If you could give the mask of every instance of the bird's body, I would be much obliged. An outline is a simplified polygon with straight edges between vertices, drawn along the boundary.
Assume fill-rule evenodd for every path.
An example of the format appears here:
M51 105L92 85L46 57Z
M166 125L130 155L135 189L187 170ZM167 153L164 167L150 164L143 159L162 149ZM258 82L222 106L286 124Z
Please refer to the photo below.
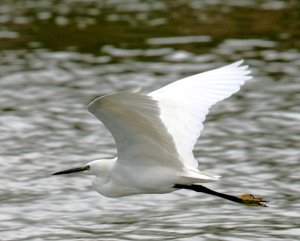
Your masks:
M172 172L172 170L161 168L155 168L137 167L127 168L120 165L117 158L106 160L96 160L95 163L99 168L95 173L91 172L92 175L95 175L93 182L94 188L101 194L108 197L117 197L140 194L151 193L167 193L172 191L174 185L174 183L180 179L176 178L176 173Z
M88 106L88 110L106 126L112 134L116 142L118 158L95 160L80 168L69 169L55 174L65 174L80 171L84 171L95 176L93 183L96 190L104 196L113 197L150 193L168 193L183 188L190 189L215 195L237 202L245 204L241 198L215 192L199 185L206 182L217 180L219 176L198 170L198 162L194 157L192 150L203 128L203 122L211 106L238 91L241 85L251 78L248 66L243 66L241 61L230 65L182 79L148 94L144 94L134 91L122 92L97 98ZM262 199L254 201L255 197L248 196L251 205L255 204L261 205Z

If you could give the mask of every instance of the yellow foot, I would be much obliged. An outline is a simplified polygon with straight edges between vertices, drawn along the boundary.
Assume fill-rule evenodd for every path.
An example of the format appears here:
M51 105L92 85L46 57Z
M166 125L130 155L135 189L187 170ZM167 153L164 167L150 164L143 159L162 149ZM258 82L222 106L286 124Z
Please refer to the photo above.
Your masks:
M268 205L266 203L267 201L260 197L252 195L253 194L243 194L238 196L242 202L241 203L248 206L259 206L268 207Z

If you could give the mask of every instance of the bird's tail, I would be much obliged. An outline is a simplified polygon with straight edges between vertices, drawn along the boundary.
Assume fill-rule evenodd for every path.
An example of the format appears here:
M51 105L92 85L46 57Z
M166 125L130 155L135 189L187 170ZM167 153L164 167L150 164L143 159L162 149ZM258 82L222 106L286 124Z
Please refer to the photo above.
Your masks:
M202 172L198 170L189 170L191 169L185 171L187 172L183 175L180 176L184 179L184 180L190 184L195 183L202 183L216 180L220 180L219 179L221 176L206 172Z

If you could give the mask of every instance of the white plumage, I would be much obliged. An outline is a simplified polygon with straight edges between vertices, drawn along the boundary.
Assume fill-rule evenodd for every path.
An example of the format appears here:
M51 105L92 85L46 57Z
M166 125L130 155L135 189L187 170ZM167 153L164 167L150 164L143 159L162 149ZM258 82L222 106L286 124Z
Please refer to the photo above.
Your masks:
M186 165L196 167L198 166L198 162L194 158L192 151L203 128L203 122L211 106L220 101L230 96L239 90L241 85L245 84L245 81L251 79L250 72L247 65L241 66L243 61L239 61L227 66L188 77L175 82L168 85L149 94L154 100L157 100L161 112L160 117L167 129L172 136L181 159Z
M219 176L198 170L198 163L192 152L203 128L203 122L211 106L237 92L246 81L252 78L247 65L242 65L242 60L229 65L179 80L164 87L148 94L143 94L136 92L122 92L98 98L88 105L88 110L106 126L112 134L116 142L118 158L106 160L95 160L80 168L69 169L55 174L64 174L84 170L88 173L96 176L93 183L97 191L105 196L114 197L145 193L163 193L175 191L179 188L184 188L216 195L237 202L243 202L235 197L225 194L218 193L196 184L217 180Z

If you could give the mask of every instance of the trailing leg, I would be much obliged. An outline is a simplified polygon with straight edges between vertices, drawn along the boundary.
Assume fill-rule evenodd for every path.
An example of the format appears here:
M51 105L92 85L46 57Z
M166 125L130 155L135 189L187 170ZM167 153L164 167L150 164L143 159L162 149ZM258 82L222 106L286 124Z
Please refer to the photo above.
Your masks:
M251 194L243 194L238 196L234 196L214 191L205 187L201 185L192 184L192 185L175 184L173 188L193 190L193 191L200 192L220 197L224 199L230 200L230 201L238 203L249 206L262 206L267 207L266 203L267 201L262 198L255 196Z

